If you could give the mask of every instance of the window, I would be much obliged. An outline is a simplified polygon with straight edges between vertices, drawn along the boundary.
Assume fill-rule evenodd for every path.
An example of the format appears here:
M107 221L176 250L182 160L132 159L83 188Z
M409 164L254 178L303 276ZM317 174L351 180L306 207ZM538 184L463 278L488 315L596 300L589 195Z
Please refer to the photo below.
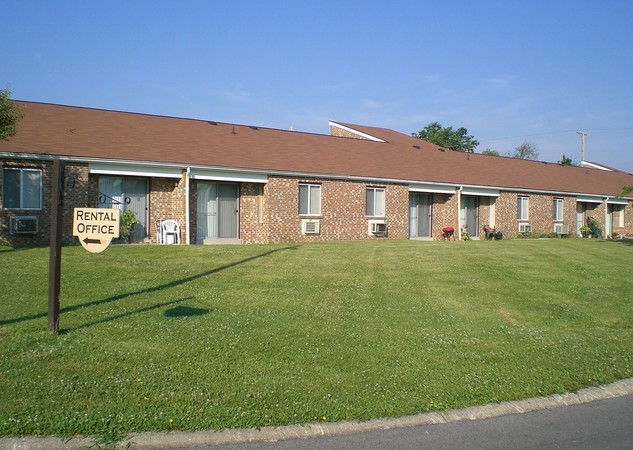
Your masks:
M385 213L385 188L379 188L369 187L366 191L366 211L365 213L367 216L384 217Z
M562 222L563 220L563 205L564 203L562 198L555 198L553 202L553 220L558 222Z
M528 221L529 219L529 197L518 197L517 214L517 216L518 220L523 221Z
M299 184L299 215L321 215L321 186L313 184Z
M614 205L614 220L613 222L615 227L623 228L625 225L624 215L625 211L625 205Z
M6 209L27 209L34 210L41 209L42 205L42 201L41 170L37 169L3 168L2 177L2 206Z

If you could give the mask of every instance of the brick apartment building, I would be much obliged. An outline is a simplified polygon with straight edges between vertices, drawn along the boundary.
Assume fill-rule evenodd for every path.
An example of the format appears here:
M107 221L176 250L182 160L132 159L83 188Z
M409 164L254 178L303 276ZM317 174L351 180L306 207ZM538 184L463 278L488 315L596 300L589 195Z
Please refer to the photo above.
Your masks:
M15 136L0 142L0 242L16 245L46 245L49 239L52 166L55 159L64 160L64 243L77 243L72 236L72 212L75 207L109 207L134 211L139 222L132 239L138 242L158 242L157 224L166 219L179 221L182 243L262 243L374 239L442 239L444 226L454 227L457 237L466 232L473 238L483 237L483 225L493 225L509 238L524 232L577 235L589 216L596 219L604 234L633 235L633 197L617 197L624 186L633 185L632 174L604 167L579 167L450 151L392 130L330 121L330 136L233 124L28 102L17 102L24 114Z

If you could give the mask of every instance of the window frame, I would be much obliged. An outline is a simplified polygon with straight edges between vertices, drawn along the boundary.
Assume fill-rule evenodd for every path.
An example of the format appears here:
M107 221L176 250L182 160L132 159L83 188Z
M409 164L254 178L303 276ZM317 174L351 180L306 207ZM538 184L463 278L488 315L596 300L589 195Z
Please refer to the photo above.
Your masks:
M563 222L564 220L564 199L562 198L554 198L553 201L553 221L556 222Z
M42 210L43 203L42 200L42 184L43 182L42 177L43 173L42 169L37 168L19 167L2 167L2 209L9 210L18 210L37 211ZM8 192L7 175L9 171L19 173L18 198L17 206L7 206L7 199L15 196L15 192ZM26 206L26 198L25 188L28 192L28 188L38 191L34 194L37 196L37 206ZM33 173L37 174L37 180L29 185L26 174Z
M517 220L520 222L529 222L529 196L517 196Z
M322 193L322 185L314 183L299 183L298 194L298 214L301 216L310 216L312 217L321 215ZM316 206L314 201L317 197L313 190L318 191L318 203ZM302 189L307 189L307 196L302 196ZM307 202L304 209L304 202Z
M386 213L386 190L384 187L372 186L367 186L365 194L365 215L368 217L385 217ZM371 197L371 205L370 202L370 193L372 193ZM376 195L380 192L383 195Z

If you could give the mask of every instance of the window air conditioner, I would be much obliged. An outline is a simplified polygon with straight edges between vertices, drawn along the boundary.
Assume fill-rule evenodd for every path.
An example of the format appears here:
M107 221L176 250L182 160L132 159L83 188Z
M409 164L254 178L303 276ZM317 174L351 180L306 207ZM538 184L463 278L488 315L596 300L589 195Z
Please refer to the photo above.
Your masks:
M320 232L320 221L318 220L317 220L306 219L302 220L302 234L305 235L318 235Z
M519 224L519 232L522 233L528 233L532 232L532 228L530 224L525 224L521 223L523 224Z
M568 234L568 228L566 225L562 224L555 224L554 228L554 232L558 234Z
M15 216L10 218L10 234L36 234L38 231L38 221L37 217L31 216Z
M371 225L371 233L375 235L379 235L381 236L385 235L387 231L387 227L386 223L374 222L373 222L369 225Z

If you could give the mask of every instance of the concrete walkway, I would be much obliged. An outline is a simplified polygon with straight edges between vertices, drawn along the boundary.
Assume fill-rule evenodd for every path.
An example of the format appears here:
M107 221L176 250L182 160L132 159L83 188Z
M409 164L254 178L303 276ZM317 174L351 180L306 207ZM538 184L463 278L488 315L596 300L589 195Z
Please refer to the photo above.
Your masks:
M207 446L263 441L278 441L290 439L340 435L370 431L489 418L512 414L516 414L575 405L633 394L633 377L599 387L582 389L578 392L460 409L422 414L397 418L379 419L357 422L319 423L278 427L267 427L256 429L233 429L218 431L143 433L129 435L125 442L119 444L116 448L143 449L160 449ZM20 438L0 438L0 450L81 449L95 448L95 438L75 438L68 440L52 437L22 437Z

